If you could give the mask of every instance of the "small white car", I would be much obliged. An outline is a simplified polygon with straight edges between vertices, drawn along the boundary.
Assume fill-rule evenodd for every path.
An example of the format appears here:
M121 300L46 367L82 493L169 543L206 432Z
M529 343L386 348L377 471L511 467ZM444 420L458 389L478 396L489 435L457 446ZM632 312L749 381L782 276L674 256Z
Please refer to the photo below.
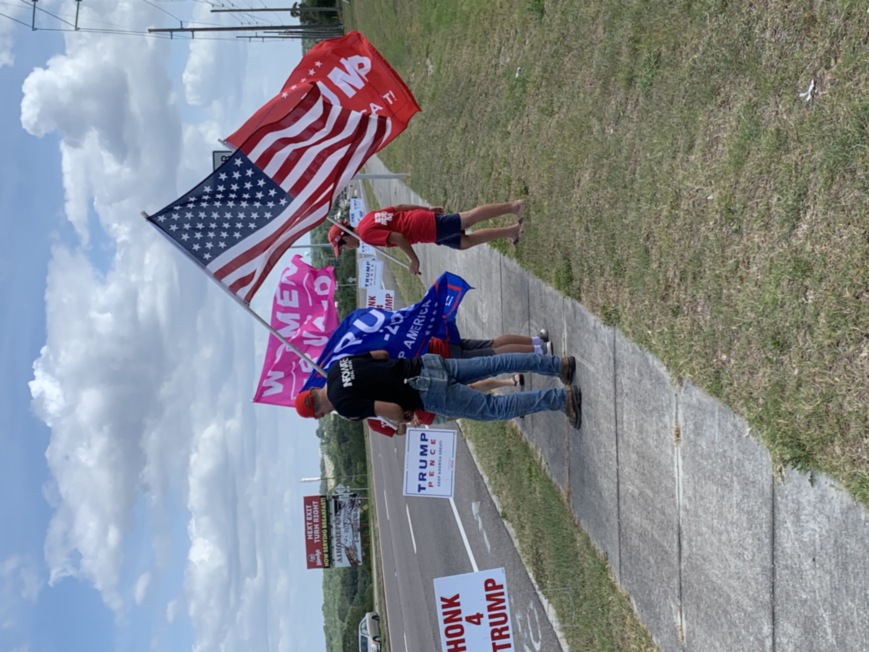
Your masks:
M359 623L358 633L359 637L359 652L379 652L381 639L379 625L379 615L375 612L368 612Z

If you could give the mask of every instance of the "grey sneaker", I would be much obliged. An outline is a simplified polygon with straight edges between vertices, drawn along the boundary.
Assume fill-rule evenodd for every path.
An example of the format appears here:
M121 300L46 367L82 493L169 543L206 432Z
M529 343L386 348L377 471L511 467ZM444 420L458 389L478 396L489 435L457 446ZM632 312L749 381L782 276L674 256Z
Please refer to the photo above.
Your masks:
M571 427L577 430L581 429L582 415L582 397L580 389L573 384L566 388L567 396L567 404L565 407L565 413L567 416Z
M566 356L562 358L562 362L560 374L560 380L565 385L571 385L574 379L576 366L576 361L574 356Z
M544 328L539 331L537 336L541 341L541 347L544 354L550 356L554 355L554 348L549 338L548 329Z

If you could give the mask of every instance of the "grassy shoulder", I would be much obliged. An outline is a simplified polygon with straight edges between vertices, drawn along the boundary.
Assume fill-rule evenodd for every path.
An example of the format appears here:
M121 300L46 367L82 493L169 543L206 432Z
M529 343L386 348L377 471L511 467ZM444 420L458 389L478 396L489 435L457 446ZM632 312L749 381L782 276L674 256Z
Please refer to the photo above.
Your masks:
M656 649L648 633L639 622L626 594L619 589L611 574L605 557L597 551L586 534L577 526L560 490L551 480L521 433L507 422L486 423L462 421L463 434L473 449L474 456L487 477L490 490L500 503L502 518L512 526L517 538L521 557L557 615L570 650L621 651L643 651Z
M869 64L864 48L869 19L865 3L847 0L797 8L780 0L757 3L698 2L644 3L451 0L427 1L355 0L344 22L364 32L407 81L423 110L382 154L387 165L410 173L409 182L422 197L453 210L516 197L526 197L528 227L516 253L521 264L655 354L674 374L686 377L745 416L779 464L828 472L869 506L869 147ZM799 96L814 79L814 92L809 102Z

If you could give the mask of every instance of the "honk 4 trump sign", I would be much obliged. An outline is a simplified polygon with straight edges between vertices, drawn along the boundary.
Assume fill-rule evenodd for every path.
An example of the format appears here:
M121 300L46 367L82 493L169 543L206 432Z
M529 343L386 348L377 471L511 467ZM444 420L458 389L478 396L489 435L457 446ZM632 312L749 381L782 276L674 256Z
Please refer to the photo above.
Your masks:
M511 620L505 572L502 568L434 579L435 598L437 606L442 652L509 652L515 649L512 635Z
M406 446L404 482L404 495L443 498L453 497L456 448L456 430L409 428L406 437Z

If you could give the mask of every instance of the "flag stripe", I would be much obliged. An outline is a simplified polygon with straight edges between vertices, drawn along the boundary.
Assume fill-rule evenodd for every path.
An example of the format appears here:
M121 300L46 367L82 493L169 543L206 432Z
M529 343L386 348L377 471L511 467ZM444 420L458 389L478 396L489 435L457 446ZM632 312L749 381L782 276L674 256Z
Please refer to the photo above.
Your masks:
M262 254L269 248L281 231L294 216L305 214L314 200L318 199L324 185L335 181L331 163L338 164L344 152L340 150L334 155L335 161L327 160L326 164L319 171L312 183L300 188L293 201L283 212L280 216L254 236L246 242L247 247L228 251L208 266L215 271L217 277L222 279L228 274L249 261L254 257ZM357 131L357 140L360 135ZM355 169L350 176L355 173Z
M235 258L226 265L221 265L223 257L210 266L217 278L226 284L235 292L245 297L252 297L256 289L292 243L324 220L334 198L358 170L369 156L380 147L383 140L389 133L391 121L373 116L364 116L364 120L356 121L358 126L349 144L330 153L318 152L326 157L317 168L317 173L295 197L294 201L275 222L275 226L270 225L264 229L263 237L246 251L236 253Z

